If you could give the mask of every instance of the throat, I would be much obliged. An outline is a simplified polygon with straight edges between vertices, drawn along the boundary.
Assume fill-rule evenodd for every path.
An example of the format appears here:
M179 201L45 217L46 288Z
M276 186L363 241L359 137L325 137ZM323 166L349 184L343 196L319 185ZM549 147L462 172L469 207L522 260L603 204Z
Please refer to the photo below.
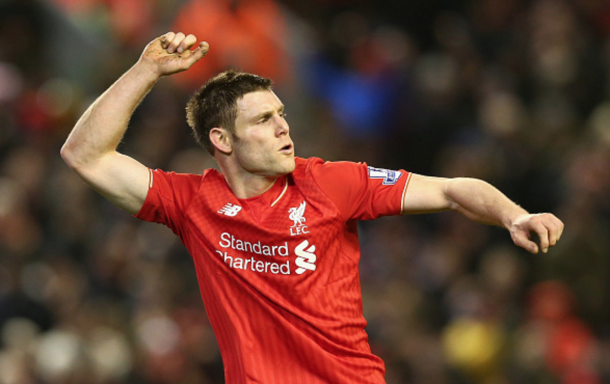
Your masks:
M247 199L262 195L273 187L280 177L268 178L270 177L258 177L254 176L245 180L235 181L229 180L225 177L227 183L236 197L239 199Z

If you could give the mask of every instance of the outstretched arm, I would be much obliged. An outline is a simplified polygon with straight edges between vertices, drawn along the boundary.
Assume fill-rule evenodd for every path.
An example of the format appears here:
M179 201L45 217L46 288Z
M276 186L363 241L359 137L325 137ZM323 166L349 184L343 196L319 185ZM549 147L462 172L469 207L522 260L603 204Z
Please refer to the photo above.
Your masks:
M514 203L493 186L481 180L468 178L456 178L452 179L429 177L412 174L408 189L404 197L403 206L403 214L439 212L445 210L453 210L461 213L473 220L488 224L503 226L508 230L514 243L532 253L538 253L539 249L546 253L549 247L554 246L560 238L564 227L563 223L551 213L531 214ZM539 247L531 238L532 233L537 234L540 242Z
M193 51L189 50L197 41L196 36L170 32L154 40L148 44L137 63L94 102L78 121L61 150L61 155L65 162L79 174L86 182L116 205L134 214L138 212L144 203L148 189L149 179L149 171L145 166L133 159L117 152L117 147L125 132L133 112L160 77L169 75L186 70L205 55L209 48L207 43L203 42Z

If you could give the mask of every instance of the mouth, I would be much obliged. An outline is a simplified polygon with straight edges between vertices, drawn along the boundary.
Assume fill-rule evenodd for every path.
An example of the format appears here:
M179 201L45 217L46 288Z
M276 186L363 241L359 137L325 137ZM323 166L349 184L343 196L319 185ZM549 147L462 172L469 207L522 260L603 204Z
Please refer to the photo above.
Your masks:
M292 144L288 144L284 146L280 149L280 152L287 154L291 154L293 151L293 146Z

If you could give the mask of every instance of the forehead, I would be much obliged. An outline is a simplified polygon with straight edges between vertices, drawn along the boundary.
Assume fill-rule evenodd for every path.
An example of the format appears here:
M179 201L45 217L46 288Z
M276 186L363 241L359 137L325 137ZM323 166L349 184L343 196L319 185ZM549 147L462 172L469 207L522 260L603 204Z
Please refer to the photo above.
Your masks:
M283 106L280 100L274 92L265 90L266 91L261 91L251 92L246 94L236 102L237 112L237 120L251 118L256 116L261 113L277 110Z

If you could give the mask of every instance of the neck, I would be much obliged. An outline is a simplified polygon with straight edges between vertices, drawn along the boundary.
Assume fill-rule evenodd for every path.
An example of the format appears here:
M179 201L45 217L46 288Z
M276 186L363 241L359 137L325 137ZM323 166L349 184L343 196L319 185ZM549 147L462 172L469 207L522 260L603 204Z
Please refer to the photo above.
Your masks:
M225 174L224 176L227 183L235 196L240 199L245 199L261 195L271 188L279 177L269 177L254 175L250 175L250 177L244 178L233 178L229 177Z
M221 171L228 185L235 196L240 199L245 199L261 195L272 187L279 177L275 176L266 176L243 172L237 172L224 164L220 164Z

